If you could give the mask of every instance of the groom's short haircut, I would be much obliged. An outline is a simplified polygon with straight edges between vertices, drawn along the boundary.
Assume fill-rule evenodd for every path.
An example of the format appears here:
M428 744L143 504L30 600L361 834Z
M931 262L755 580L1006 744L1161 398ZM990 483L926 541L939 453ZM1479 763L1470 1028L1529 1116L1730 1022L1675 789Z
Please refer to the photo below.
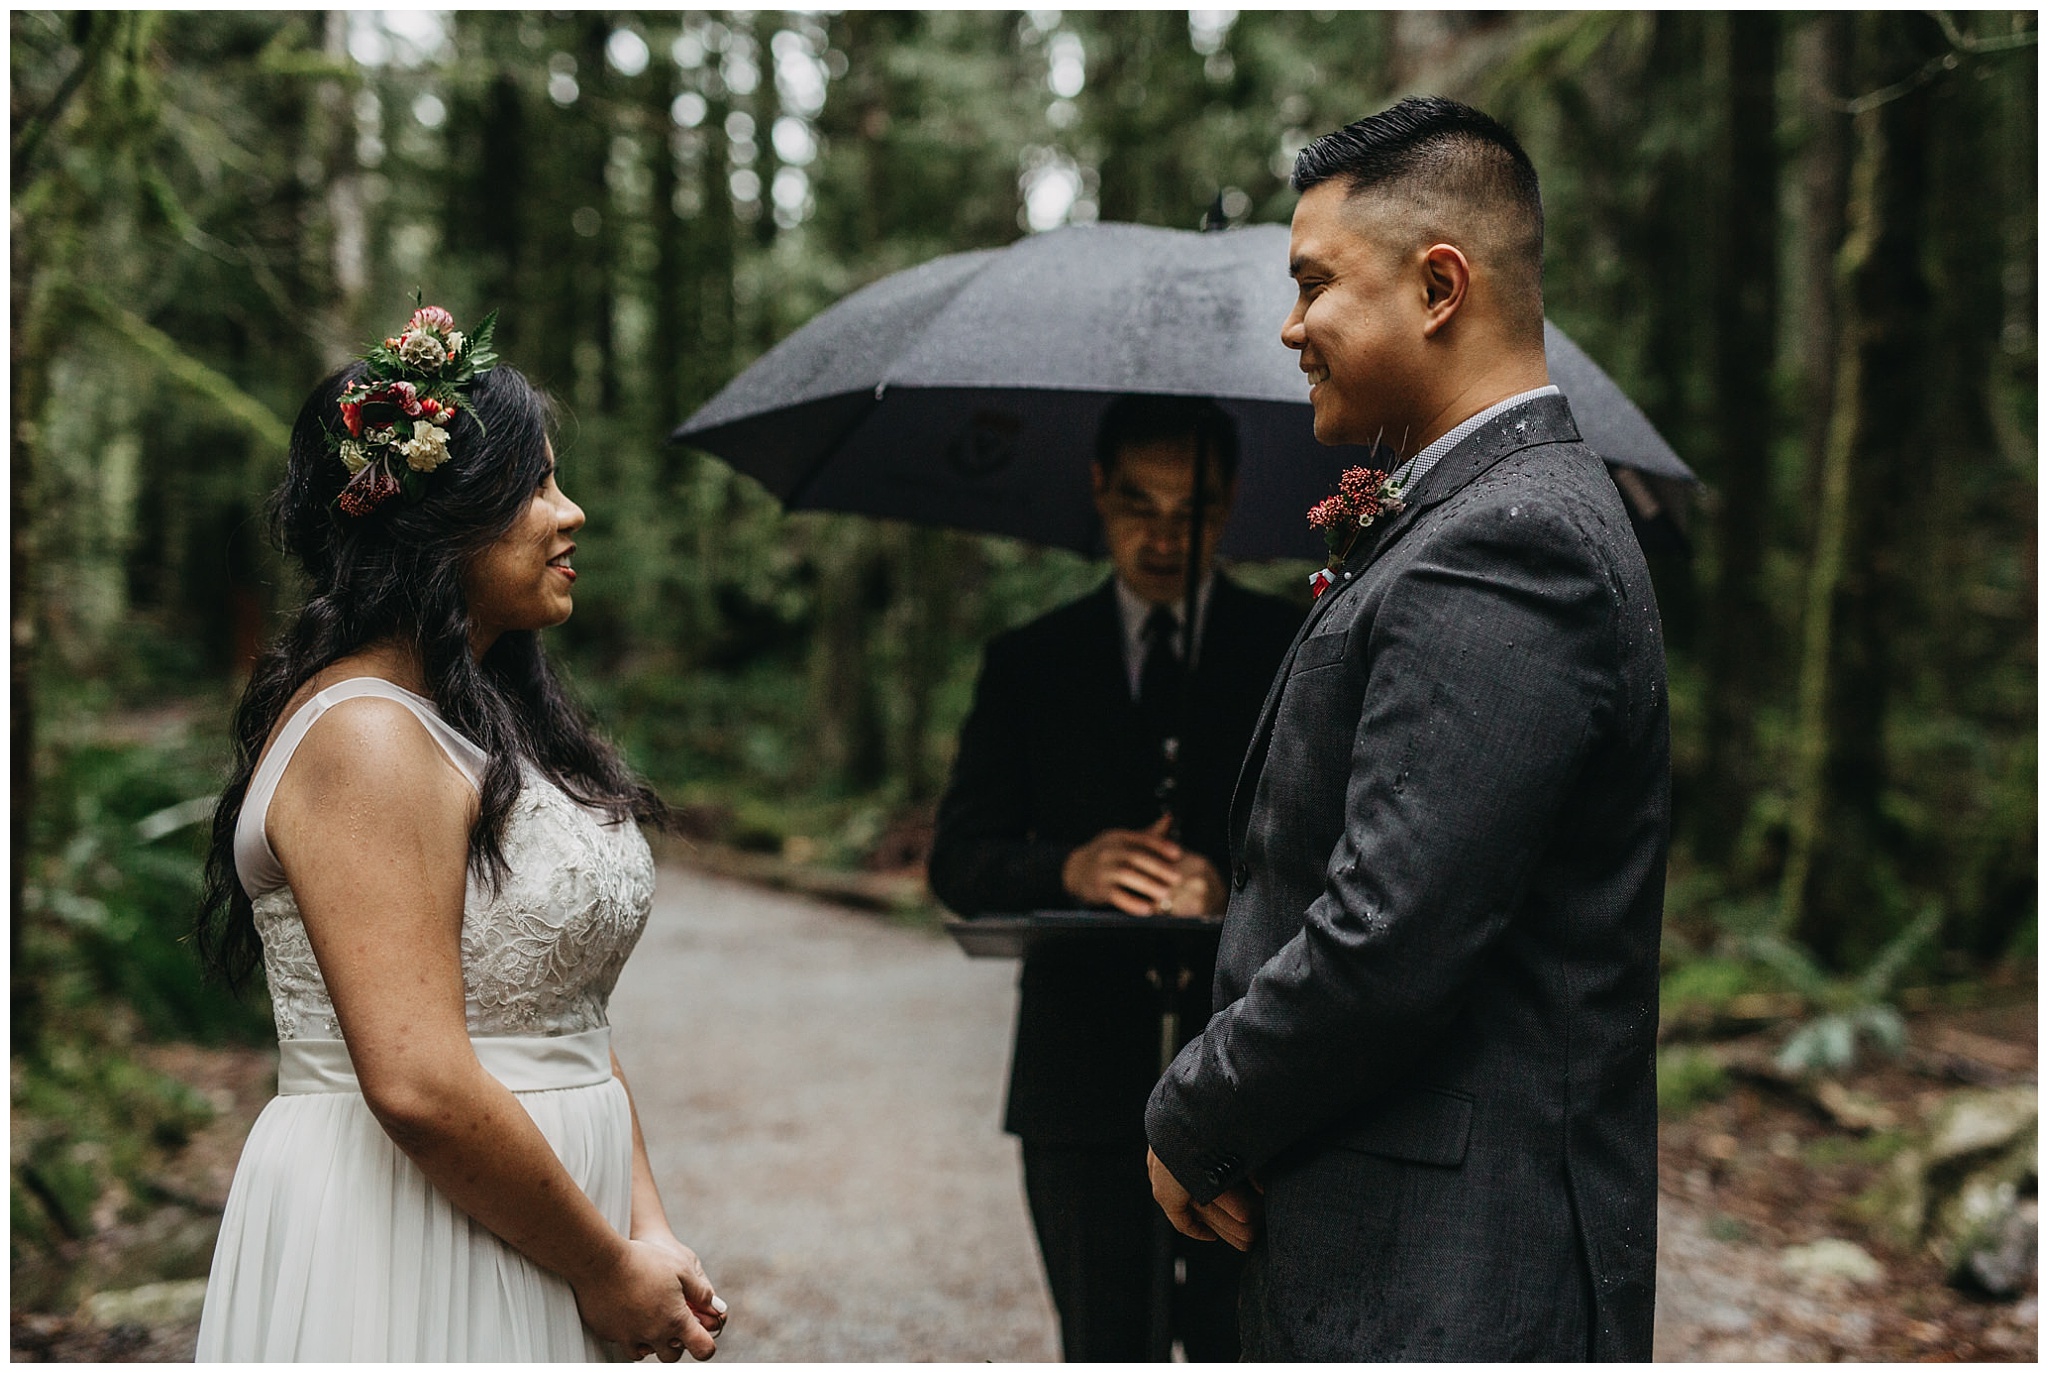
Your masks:
M1297 193L1336 179L1356 198L1379 192L1396 203L1396 221L1415 248L1448 241L1501 278L1503 315L1526 337L1540 342L1542 331L1543 212L1536 169L1510 131L1481 111L1441 96L1412 97L1315 140L1298 154L1291 181Z
M1203 397L1132 393L1118 396L1106 409L1097 429L1096 461L1106 475L1114 471L1119 454L1126 447L1153 442L1189 439L1205 442L1210 461L1226 487L1237 471L1239 452L1237 428L1232 417L1213 400Z

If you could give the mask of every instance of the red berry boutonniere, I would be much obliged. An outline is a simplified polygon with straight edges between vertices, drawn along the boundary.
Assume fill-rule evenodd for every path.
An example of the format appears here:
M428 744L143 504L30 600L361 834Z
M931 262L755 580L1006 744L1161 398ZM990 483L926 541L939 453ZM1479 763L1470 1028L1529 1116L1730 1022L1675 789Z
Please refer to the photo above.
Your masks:
M1395 514L1403 508L1402 492L1386 471L1353 466L1342 474L1338 493L1315 504L1306 515L1311 526L1323 532L1329 553L1328 565L1311 576L1312 596L1318 597L1334 583L1359 535L1381 516Z

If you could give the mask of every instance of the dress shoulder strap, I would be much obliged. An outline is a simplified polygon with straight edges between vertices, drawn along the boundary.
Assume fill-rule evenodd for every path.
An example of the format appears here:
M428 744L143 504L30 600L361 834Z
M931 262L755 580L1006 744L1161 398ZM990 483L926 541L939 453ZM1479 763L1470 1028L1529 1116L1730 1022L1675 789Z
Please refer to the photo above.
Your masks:
M237 877L252 899L285 885L285 875L269 844L265 830L268 808L278 785L295 752L315 723L333 706L357 697L372 696L393 700L410 709L473 788L479 788L489 758L484 750L446 723L430 699L377 677L354 677L333 684L310 696L280 728L267 754L253 774L238 818L233 848Z

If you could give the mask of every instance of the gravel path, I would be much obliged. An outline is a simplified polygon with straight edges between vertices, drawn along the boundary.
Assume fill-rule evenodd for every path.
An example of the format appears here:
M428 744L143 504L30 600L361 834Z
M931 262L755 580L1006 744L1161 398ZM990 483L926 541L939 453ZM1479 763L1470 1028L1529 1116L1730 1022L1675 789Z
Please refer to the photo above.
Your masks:
M677 1232L698 1251L732 1314L718 1361L906 1360L1043 1361L1057 1358L1056 1327L1025 1208L1016 1142L999 1129L1016 990L1014 963L967 959L944 936L670 866L664 867L649 928L615 992L611 1011L619 1056L631 1080L658 1180Z

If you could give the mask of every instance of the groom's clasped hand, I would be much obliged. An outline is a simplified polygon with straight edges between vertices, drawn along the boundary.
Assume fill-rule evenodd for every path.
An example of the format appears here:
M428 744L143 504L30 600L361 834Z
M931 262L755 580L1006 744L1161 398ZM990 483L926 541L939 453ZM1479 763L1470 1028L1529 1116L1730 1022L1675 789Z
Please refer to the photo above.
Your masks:
M1198 1204L1149 1149L1147 1153L1148 1173L1156 1200L1176 1230L1192 1239L1204 1241L1222 1240L1241 1252L1248 1252L1258 1233L1263 1214L1263 1189L1254 1177L1233 1185L1206 1202Z

